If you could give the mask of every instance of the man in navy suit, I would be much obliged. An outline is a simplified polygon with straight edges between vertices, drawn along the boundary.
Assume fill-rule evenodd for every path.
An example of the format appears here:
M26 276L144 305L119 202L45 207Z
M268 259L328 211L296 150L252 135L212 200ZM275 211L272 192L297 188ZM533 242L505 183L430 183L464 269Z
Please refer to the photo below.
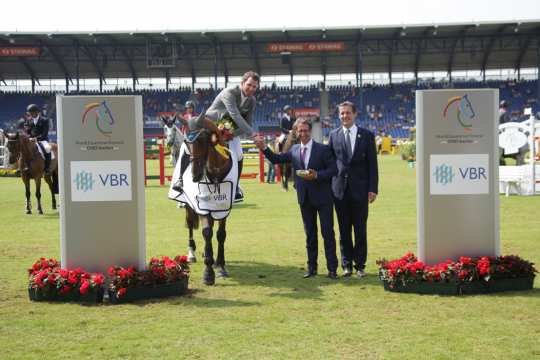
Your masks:
M355 104L347 101L339 105L339 116L342 126L330 132L329 145L337 161L338 173L332 180L332 189L339 227L340 237L340 247L342 260L343 276L347 277L352 275L353 265L359 278L365 276L365 266L367 255L367 234L366 227L368 215L368 204L375 201L378 191L378 168L374 135L369 131L355 125L357 113ZM355 241L353 245L352 234L353 228Z
M331 178L337 174L336 162L328 146L316 142L311 139L311 129L312 125L309 120L300 118L296 121L295 126L300 143L295 145L288 151L282 154L276 154L266 147L264 140L260 135L255 137L255 142L257 146L272 163L292 163L295 175L294 181L305 230L308 262L308 269L303 278L314 277L317 273L318 238L317 221L317 214L319 215L329 278L334 279L338 278L336 272L338 264L336 252L335 236L333 226L333 202L331 186ZM305 173L297 173L297 170L304 170Z

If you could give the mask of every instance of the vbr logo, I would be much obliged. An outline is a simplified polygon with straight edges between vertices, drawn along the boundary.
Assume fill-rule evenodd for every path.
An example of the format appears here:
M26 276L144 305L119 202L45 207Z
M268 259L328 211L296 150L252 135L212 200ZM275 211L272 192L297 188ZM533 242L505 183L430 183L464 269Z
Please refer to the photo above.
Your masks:
M95 181L91 172L82 171L77 173L74 182L76 186L77 190L79 190L85 192L92 190Z
M445 164L443 164L439 166L436 166L434 174L436 183L440 184L445 185L452 183L453 179L455 178L455 174L452 167Z

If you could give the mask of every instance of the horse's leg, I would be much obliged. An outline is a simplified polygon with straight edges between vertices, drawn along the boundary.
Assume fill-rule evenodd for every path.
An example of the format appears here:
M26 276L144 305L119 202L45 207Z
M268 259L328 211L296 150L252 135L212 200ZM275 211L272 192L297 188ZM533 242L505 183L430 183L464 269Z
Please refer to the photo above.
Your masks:
M196 245L193 236L194 229L198 228L198 223L199 219L197 214L190 208L186 205L186 222L189 232L188 260L191 264L196 262L196 257L195 253L196 249Z
M35 194L37 201L38 214L43 214L43 212L41 204L41 177L38 177L34 179L36 187Z
M23 181L25 186L26 206L26 214L30 214L32 213L31 208L31 200L30 183L30 179L26 177L23 177Z
M213 219L209 216L201 216L200 219L202 223L202 233L205 241L205 245L204 258L205 269L203 273L203 281L205 285L215 285L215 273L212 267L214 263L212 243L213 229Z
M228 273L225 268L224 245L226 237L226 219L219 220L219 227L216 234L218 243L218 252L217 256L216 263L218 270L218 276L223 277L228 277Z
M288 174L287 172L288 168L286 164L282 164L280 165L281 177L282 189L286 191L288 191Z
M52 203L52 209L55 210L56 208L56 201L54 188L53 179L52 175L46 175L44 178L46 182L47 183L51 193Z

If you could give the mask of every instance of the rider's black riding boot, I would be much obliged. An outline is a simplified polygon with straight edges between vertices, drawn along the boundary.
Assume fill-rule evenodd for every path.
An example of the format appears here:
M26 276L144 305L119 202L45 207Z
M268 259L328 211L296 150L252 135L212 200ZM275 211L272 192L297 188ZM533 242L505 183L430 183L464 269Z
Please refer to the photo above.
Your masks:
M178 180L174 183L172 189L180 193L184 192L183 191L183 175L185 171L189 164L189 156L188 154L184 154L180 159L180 174Z
M44 169L45 175L51 175L50 168L51 158L51 154L45 152L44 156L45 158L44 163L45 161Z
M243 193L240 190L239 184L242 171L243 167L243 159L239 161L238 162L238 173L237 186L235 196L235 202L238 202L243 201L244 197Z

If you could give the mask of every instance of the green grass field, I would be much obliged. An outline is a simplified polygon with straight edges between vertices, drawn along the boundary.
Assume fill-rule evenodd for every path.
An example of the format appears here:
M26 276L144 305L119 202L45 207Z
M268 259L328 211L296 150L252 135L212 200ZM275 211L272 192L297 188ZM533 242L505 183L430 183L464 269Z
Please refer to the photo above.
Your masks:
M381 257L394 258L416 248L415 172L396 156L380 157L380 197L370 209L368 236L368 276L361 280L353 278L332 281L321 275L313 279L302 279L306 259L303 229L294 191L284 194L277 185L259 184L257 180L243 180L247 201L235 207L229 219L226 252L231 278L218 280L214 287L203 286L201 261L192 266L190 285L192 292L187 296L115 306L106 305L92 306L64 303L33 303L28 300L26 269L40 256L59 258L59 220L57 212L50 210L50 195L44 194L45 215L24 215L24 188L18 178L0 178L0 346L2 359L54 358L63 359L97 358L102 359L335 359L495 359L506 358L525 359L540 358L540 292L537 280L533 291L504 293L493 295L457 297L389 293L384 291L377 277L376 260ZM501 244L503 254L517 254L540 265L540 197L513 197L500 200ZM176 208L174 203L166 199L166 190L153 181L146 190L147 256L186 254L187 250L187 231L184 227L184 211ZM325 263L320 239L319 270L324 273ZM203 243L201 235L197 233L198 256Z

